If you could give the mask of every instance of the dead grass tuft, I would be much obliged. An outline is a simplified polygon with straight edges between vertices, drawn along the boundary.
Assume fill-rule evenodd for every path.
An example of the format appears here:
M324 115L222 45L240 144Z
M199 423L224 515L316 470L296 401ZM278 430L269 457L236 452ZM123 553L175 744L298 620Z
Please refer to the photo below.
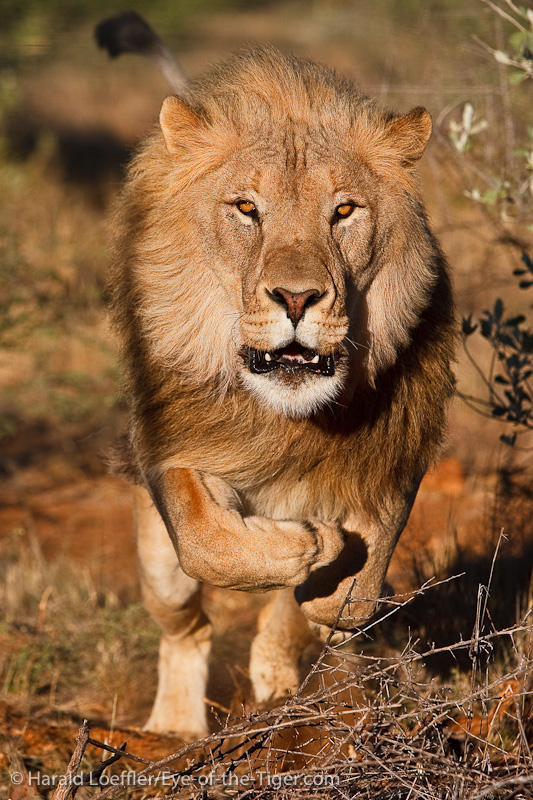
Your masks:
M93 719L125 723L141 683L155 680L155 667L150 663L157 648L158 632L147 616L134 589L117 594L109 578L97 578L98 573L89 560L84 566L60 557L51 562L45 561L37 540L30 536L29 548L23 533L12 532L12 546L5 549L0 574L0 611L3 621L0 627L0 698L24 710L25 714L56 724L88 714Z

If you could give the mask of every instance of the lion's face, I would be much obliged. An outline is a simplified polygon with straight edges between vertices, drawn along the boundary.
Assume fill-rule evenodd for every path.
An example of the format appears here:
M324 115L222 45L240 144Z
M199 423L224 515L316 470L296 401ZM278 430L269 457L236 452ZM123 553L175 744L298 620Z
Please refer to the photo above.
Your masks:
M280 136L266 155L263 147L243 149L207 181L199 220L206 251L213 256L212 266L230 298L236 313L233 344L239 355L239 377L247 389L264 402L287 414L302 416L344 394L348 377L361 363L368 344L363 304L358 306L372 276L372 242L375 230L376 190L369 172L361 163L356 167L339 153L337 159L324 160L318 147L306 137L290 136L291 150Z
M150 191L162 194L152 225L160 236L146 263L164 260L164 268L147 268L142 278L146 298L144 316L154 353L188 374L200 367L208 378L220 377L222 385L240 385L269 407L292 417L305 417L329 403L347 403L358 386L372 383L378 371L393 364L399 348L406 345L434 280L433 251L410 168L421 155L431 132L429 116L422 108L402 117L384 114L355 95L354 110L337 104L334 91L320 107L295 109L299 95L286 110L279 98L267 102L232 90L222 101L208 94L201 114L176 96L166 99L160 118L167 153L159 157L160 187L152 164Z

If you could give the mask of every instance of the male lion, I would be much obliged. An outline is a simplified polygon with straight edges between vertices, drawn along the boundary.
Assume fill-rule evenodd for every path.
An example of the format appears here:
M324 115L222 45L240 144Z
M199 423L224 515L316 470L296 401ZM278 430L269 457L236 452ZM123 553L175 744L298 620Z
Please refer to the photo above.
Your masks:
M328 68L260 46L242 52L163 102L159 131L149 138L134 160L116 212L112 310L122 348L131 411L130 458L138 478L136 498L138 544L145 604L162 629L157 697L146 728L194 737L207 733L204 699L211 626L201 608L200 582L247 591L280 590L260 616L260 631L252 644L251 675L257 701L275 698L298 687L298 659L312 632L335 622L355 576L354 600L341 611L339 628L351 630L372 615L394 546L406 522L421 478L442 442L446 403L451 393L454 332L453 304L445 259L428 226L413 170L431 135L431 116L421 107L402 115L386 111Z

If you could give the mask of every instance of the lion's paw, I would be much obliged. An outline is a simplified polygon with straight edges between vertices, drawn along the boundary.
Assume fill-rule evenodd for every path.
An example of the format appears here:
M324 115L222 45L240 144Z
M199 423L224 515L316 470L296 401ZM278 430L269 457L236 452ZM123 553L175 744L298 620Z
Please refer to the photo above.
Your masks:
M335 560L343 548L344 540L342 532L337 528L315 520L303 523L289 520L272 520L258 515L244 519L248 530L254 533L257 546L260 550L262 578L262 585L268 584L268 588L280 588L284 586L295 586L305 581L312 570L326 565Z
M294 582L299 583L307 578L310 572L335 561L342 550L344 545L344 537L341 531L334 526L326 524L317 520L309 520L302 524L296 523L284 523L294 526L290 538L290 544L294 549L291 560L294 571Z
M332 646L339 645L351 639L354 635L354 631L336 630L331 635L331 627L308 620L308 624L311 631L319 640Z
M314 519L307 523L313 531L317 539L317 554L311 568L313 571L335 561L344 548L345 540L344 534L340 526L328 524Z

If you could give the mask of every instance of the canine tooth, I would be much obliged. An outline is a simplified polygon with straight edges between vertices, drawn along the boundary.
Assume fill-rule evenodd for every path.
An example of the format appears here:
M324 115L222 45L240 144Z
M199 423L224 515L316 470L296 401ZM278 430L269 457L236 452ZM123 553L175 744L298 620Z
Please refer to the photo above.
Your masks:
M272 359L271 355L267 352L265 354L265 360L268 362L270 362Z
M319 363L319 356L318 354L313 357L313 358L310 362L310 363L315 364Z

